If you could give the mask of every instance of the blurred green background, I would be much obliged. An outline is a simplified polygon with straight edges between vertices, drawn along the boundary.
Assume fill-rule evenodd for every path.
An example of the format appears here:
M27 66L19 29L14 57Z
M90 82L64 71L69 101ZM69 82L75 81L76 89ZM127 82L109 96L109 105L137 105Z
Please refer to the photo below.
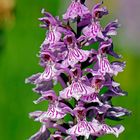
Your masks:
M44 8L48 11L53 13L54 15L61 14L66 10L64 4L68 1L60 0L18 0L14 2L11 0L0 0L0 66L0 140L24 140L28 138L40 128L40 124L28 118L28 113L37 110L42 110L46 109L46 103L42 103L38 105L35 105L31 102L36 99L37 95L30 89L34 86L24 84L25 78L41 70L40 66L38 64L38 59L36 56L39 50L40 45L44 39L45 35L45 31L39 28L39 22L37 19L42 16L40 13L41 9ZM137 49L137 51L133 51L134 47L137 46L138 42L133 43L133 48L129 48L129 44L128 40L124 46L120 42L123 37L125 41L125 36L122 35L123 27L120 29L120 33L118 37L114 38L114 43L116 47L116 51L124 56L123 59L127 62L127 66L124 72L118 75L116 79L120 84L121 82L121 87L126 90L130 94L126 97L120 97L113 100L114 104L118 106L122 106L129 109L133 112L131 117L126 117L126 119L119 123L123 124L126 128L126 131L120 135L119 140L139 140L140 136L139 130L140 124L140 113L139 109L140 105L140 97L139 93L140 85L140 49ZM117 9L119 5L119 1L106 0L105 3L111 11L111 15L103 19L106 22L112 18L112 16L117 16ZM99 139L104 140L113 140L117 139L113 136L109 135ZM6 2L7 6L9 3L9 7L3 8ZM113 124L117 124L114 121Z

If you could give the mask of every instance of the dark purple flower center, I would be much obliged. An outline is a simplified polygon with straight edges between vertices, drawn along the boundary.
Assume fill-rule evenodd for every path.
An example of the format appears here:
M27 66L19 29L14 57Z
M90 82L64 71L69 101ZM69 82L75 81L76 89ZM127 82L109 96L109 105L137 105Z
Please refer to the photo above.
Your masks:
M78 115L78 117L81 121L82 120L85 118L85 114L84 110L79 110L77 111Z
M103 48L102 49L102 53L106 53L107 51L107 47Z
M79 115L83 115L84 111L83 113L83 110L79 110L78 113Z
M53 97L51 96L46 97L49 99L47 100L53 100Z
M46 54L44 54L43 57L44 60L47 61L51 60L51 59L50 55Z
M78 74L78 70L76 69L77 70L73 71L74 76L77 76Z
M73 40L72 37L67 37L67 40L68 44L72 44Z
M44 22L46 24L49 26L51 24L49 20L47 19L45 19Z
M101 84L102 80L100 79L96 79L94 83L93 82L93 87L94 85L97 90L100 89Z
M95 81L95 85L96 83L97 85L101 83L102 80L100 79L96 79Z
M97 11L94 13L94 17L97 18L101 18L101 15L99 11Z

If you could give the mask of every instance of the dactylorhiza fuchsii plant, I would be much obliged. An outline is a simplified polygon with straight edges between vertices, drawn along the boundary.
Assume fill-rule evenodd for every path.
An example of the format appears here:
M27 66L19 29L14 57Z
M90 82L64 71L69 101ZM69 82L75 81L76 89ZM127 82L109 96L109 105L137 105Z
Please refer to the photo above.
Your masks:
M41 123L41 127L39 131L30 138L30 140L83 140L91 139L95 140L103 135L109 134L113 134L117 137L124 131L124 127L122 125L112 126L105 123L105 119L116 120L121 120L123 116L131 114L128 110L121 107L115 107L111 100L113 97L124 96L128 94L120 88L120 84L114 81L114 76L123 71L125 66L124 62L117 61L111 62L107 59L109 55L118 59L122 57L113 51L113 42L111 36L117 35L117 29L119 25L117 20L110 22L105 28L101 28L100 21L102 17L108 14L107 8L102 6L103 2L94 5L91 11L85 6L85 0L72 0L70 5L63 16L62 21L58 17L54 17L43 9L42 11L43 17L39 19L42 22L41 27L47 30L45 39L41 46L39 54L40 62L40 66L44 68L44 72L35 74L27 79L26 78L26 83L31 83L35 85L34 91L40 96L34 103L37 104L43 101L48 102L48 109L45 111L36 111L29 114L31 118ZM56 91L53 89L59 82L62 86L62 90ZM49 129L54 128L54 133ZM71 25L75 25L75 27Z

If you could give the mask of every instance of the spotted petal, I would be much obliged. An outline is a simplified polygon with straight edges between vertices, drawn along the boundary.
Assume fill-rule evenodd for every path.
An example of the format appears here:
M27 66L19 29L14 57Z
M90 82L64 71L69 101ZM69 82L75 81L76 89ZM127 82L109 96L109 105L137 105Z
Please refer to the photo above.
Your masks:
M42 46L48 44L53 44L58 42L58 40L59 42L61 38L61 34L58 30L57 32L57 28L55 26L54 29L50 30L47 34L46 38L43 43Z
M104 75L107 73L113 73L113 71L111 67L111 64L110 64L108 59L105 57L103 57L97 56L98 60L99 72L100 72Z
M66 114L63 110L62 108L58 107L58 103L54 102L54 103L49 105L47 112L44 112L40 117L35 120L37 120L41 122L45 122L46 120L50 119L55 121L56 120L62 119Z
M69 50L67 58L64 62L63 60L62 66L63 64L63 67L68 67L69 65L73 67L75 66L75 64L79 63L77 62L82 62L86 61L89 56L90 52L90 51L80 49L76 48L69 48Z
M57 80L56 79L57 75L61 74L60 73L60 71L55 68L55 65L47 65L46 69L45 70L36 81L36 83L39 83L43 81L49 81L53 79Z
M96 42L97 38L97 37L103 39L105 39L104 35L102 34L100 24L97 22L93 22L93 23L83 29L83 33L89 40L94 39Z
M88 139L90 134L93 133L97 132L96 133L100 130L100 126L99 128L97 124L93 124L90 122L85 121L81 121L79 122L74 126L71 128L67 130L67 133L71 135L81 136L85 136L86 138L87 139Z
M92 93L94 94L86 95L84 95L79 99L87 103L90 103L95 102L100 104L101 106L102 104L98 97L96 93Z
M62 91L60 91L60 94L61 98L67 99L71 99L69 98L73 97L77 100L79 100L82 95L87 95L91 94L95 92L95 89L84 84L85 83L79 82L73 82L70 86L66 88Z
M99 135L109 134L113 134L117 137L120 136L118 135L124 131L124 127L121 125L116 126L112 127L109 126L105 124L104 125L103 123L102 128Z

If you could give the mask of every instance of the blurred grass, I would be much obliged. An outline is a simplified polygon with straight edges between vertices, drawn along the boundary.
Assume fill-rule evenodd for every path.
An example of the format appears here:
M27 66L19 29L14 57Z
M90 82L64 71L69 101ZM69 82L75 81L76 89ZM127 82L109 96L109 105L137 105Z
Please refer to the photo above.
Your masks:
M37 20L37 18L41 17L40 10L41 12L41 8L45 8L56 16L58 12L59 1L55 0L50 1L48 0L17 0L17 3L15 11L15 26L11 29L5 29L4 33L3 33L6 38L6 43L3 49L0 50L0 135L0 140L25 140L31 135L39 129L40 124L35 122L28 118L28 113L35 110L45 110L47 103L42 103L39 105L35 105L31 102L36 99L38 96L31 91L32 85L24 85L24 79L29 76L41 70L41 68L37 65L38 59L35 55L38 53L40 45L44 39L45 35L45 31L38 27L39 23ZM131 117L126 118L124 121L120 122L126 127L126 131L118 138L121 140L138 140L140 136L139 130L140 122L139 102L140 100L139 90L140 84L139 79L140 81L140 57L127 51L122 52L120 48L118 51L122 53L126 62L127 62L127 66L124 72L118 75L117 81L121 83L122 88L128 91L129 93L128 97L121 97L112 100L116 106L122 106L132 110L133 113ZM113 140L117 139L113 136L109 135L99 139L103 140L107 140L109 139ZM116 45L120 43L117 41ZM112 123L116 124L115 122Z
M45 35L45 31L39 28L39 22L36 20L43 15L40 14L41 8L45 8L49 11L55 14L57 13L57 8L59 4L57 1L41 0L18 0L16 5L15 14L16 18L15 25L12 29L6 29L5 32L6 40L6 44L3 49L0 53L0 93L1 93L0 98L0 108L1 112L0 119L0 134L1 132L0 139L3 140L24 140L34 133L39 129L39 124L34 122L28 118L28 113L35 110L42 109L46 110L46 102L39 105L35 105L31 102L36 99L37 95L32 92L31 89L32 86L24 84L25 78L41 70L37 63L38 63L38 59L35 55L38 53L40 45L44 39Z

